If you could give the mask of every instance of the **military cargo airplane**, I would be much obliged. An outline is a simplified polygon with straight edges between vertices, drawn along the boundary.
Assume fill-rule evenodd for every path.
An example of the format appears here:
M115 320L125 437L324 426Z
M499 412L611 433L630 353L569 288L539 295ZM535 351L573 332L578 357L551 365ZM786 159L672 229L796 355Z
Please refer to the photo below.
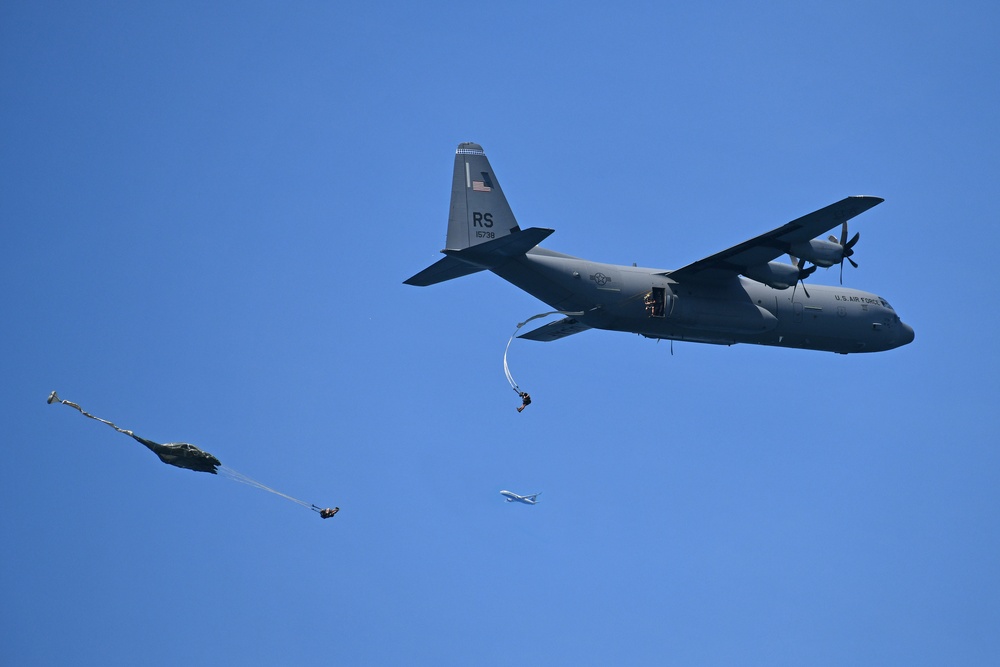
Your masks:
M537 504L537 497L540 493L522 496L506 490L502 490L500 493L505 497L506 502L515 502L515 501L531 505Z
M456 150L445 257L403 282L423 287L487 269L568 316L518 336L537 341L553 341L591 328L636 333L648 338L728 345L743 343L826 351L842 354L891 350L914 341L914 332L881 296L853 289L815 284L806 289L804 281L817 267L832 267L847 260L856 267L853 256L859 233L848 239L847 221L884 200L873 196L851 196L723 251L674 270L603 264L547 250L538 245L555 231L547 228L520 229L481 145L462 142ZM815 238L840 226L842 234L824 240ZM774 261L785 254L791 255L791 264Z

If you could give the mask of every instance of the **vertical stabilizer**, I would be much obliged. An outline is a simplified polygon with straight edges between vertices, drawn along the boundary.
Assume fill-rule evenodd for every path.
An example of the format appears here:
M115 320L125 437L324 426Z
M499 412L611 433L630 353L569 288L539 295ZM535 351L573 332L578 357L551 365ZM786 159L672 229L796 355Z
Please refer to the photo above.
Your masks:
M456 151L446 249L451 250L460 250L503 237L520 230L495 175L481 146L474 143L460 143Z

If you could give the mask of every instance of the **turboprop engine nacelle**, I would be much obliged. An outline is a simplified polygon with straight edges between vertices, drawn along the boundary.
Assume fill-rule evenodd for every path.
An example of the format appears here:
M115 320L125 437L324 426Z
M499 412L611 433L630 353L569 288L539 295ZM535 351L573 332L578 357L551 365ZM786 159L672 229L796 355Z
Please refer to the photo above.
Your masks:
M802 258L820 267L827 268L840 263L843 257L843 246L838 243L820 239L814 239L807 242L792 244L789 251L790 255Z
M795 266L788 264L777 262L769 262L768 264L755 266L749 268L742 274L751 279L776 289L785 289L794 285L799 278L800 270Z

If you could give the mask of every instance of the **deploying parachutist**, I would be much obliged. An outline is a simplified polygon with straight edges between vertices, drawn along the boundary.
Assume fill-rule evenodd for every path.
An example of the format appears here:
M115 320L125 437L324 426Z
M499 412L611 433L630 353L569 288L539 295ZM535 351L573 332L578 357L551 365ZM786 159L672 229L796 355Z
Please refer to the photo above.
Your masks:
M195 471L217 474L221 471L223 475L237 481L283 497L319 513L323 519L332 517L339 511L339 507L333 508L321 508L272 489L232 469L222 465L216 457L189 443L169 443L161 444L138 436L130 430L120 428L115 424L84 411L78 404L61 399L54 390L47 399L48 405L57 402L72 407L88 418L104 423L119 432L129 436L149 449L163 462L170 465Z
M551 312L542 313L535 315L522 322L518 323L505 348L504 357L503 361L505 374L510 385L522 400L522 405L516 409L520 413L532 402L530 395L526 392L521 390L515 381L509 369L507 357L510 346L521 327L534 320L556 314L578 317L583 315L583 312L556 311L549 311Z

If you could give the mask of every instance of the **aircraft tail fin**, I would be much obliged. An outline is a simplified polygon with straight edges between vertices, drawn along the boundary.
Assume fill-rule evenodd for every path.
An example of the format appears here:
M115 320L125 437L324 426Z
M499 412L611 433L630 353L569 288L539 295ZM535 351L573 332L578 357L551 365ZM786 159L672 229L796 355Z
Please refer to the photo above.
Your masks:
M496 268L510 259L526 253L555 230L540 228L531 228L521 231L481 146L474 143L461 143L456 151L446 245L443 251L447 256L403 282L410 285L427 286L487 269Z
M520 229L482 147L478 144L466 142L458 145L455 158L446 248L450 250L461 250L520 231Z

